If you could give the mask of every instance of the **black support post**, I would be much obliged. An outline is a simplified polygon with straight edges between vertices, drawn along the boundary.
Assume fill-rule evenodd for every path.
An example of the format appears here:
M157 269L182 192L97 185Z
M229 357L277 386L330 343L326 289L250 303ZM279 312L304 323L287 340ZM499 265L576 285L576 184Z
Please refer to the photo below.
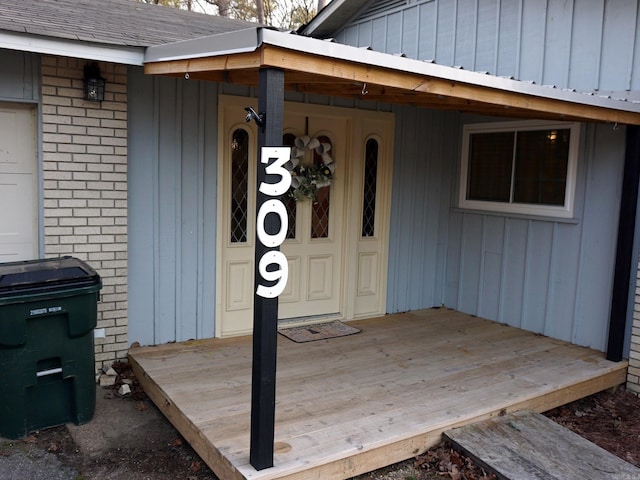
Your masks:
M634 237L640 176L640 126L627 126L626 133L626 147L619 219L618 234L611 309L610 314L607 355L608 360L621 361L623 357L624 341L625 336L631 274L631 270L637 270L637 260L633 256Z
M254 293L253 359L252 366L252 385L250 447L250 463L257 471L273 467L275 412L278 298L264 298ZM284 71L268 68L259 71L259 89L258 112L262 117L264 125L259 127L258 146L257 186L266 179L265 165L260 162L261 148L267 146L282 146L282 141L284 102ZM255 288L257 289L259 278L258 266L260 258L269 250L274 250L262 244L256 234L255 261ZM280 226L278 218L273 215L268 215L265 220L265 230L269 235L277 232ZM256 213L267 199L266 195L257 190L256 205Z

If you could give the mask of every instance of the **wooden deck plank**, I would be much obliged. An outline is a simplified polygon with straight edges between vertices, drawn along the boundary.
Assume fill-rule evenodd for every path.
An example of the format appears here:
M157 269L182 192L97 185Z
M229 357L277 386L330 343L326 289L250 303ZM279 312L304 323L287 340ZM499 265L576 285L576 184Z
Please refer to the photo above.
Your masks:
M500 480L540 480L553 479L574 480L628 480L640 478L640 469L630 464L547 418L531 411L521 411L509 415L447 431L443 434L459 449L490 471L495 473Z
M352 322L364 331L348 337L298 344L281 336L279 342L276 417L276 451L274 468L257 472L249 464L249 436L251 341L249 337L133 349L129 355L135 372L152 399L221 479L345 479L413 456L436 444L444 430L520 409L543 411L624 382L627 364L607 362L601 353L445 309L435 309Z

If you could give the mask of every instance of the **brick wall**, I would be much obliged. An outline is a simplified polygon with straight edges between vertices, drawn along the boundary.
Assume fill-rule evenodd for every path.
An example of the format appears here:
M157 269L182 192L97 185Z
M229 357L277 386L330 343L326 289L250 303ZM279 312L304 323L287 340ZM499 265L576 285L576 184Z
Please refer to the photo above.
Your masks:
M640 394L640 264L638 265L633 318L631 345L629 360L629 366L627 380L627 389L637 394Z
M42 140L44 203L44 250L47 257L70 255L88 262L101 276L103 285L98 311L98 329L104 329L105 338L96 338L96 368L109 365L115 360L125 358L128 347L127 333L127 74L125 66L99 62L101 74L106 80L105 102L100 103L85 101L83 97L83 70L87 61L78 59L43 56L41 68L42 78Z

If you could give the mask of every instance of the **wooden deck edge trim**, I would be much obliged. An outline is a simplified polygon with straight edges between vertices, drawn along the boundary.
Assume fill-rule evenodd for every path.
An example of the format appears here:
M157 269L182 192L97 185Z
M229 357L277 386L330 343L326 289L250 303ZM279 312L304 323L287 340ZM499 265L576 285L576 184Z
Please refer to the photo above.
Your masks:
M616 367L606 373L567 386L555 388L551 392L533 399L523 401L512 405L500 414L511 413L521 410L532 410L538 413L542 413L558 407L600 392L624 384L626 381L628 362L620 362Z
M371 448L361 453L332 461L301 471L297 469L292 472L279 471L271 474L266 470L250 478L258 480L314 480L319 478L336 479L346 479L359 475L418 456L441 442L443 433L448 430L522 410L534 410L540 413L616 386L623 384L626 378L626 363L621 361L621 366L605 374L565 387L561 387L545 395L525 400L507 407L493 410L410 437L384 445ZM385 462L379 462L382 457Z
M413 436L402 441L380 446L352 455L306 469L287 472L282 471L271 474L265 470L264 475L253 477L257 480L288 480L347 479L415 457L440 443L444 429Z
M489 411L483 414L472 417L389 444L371 448L363 452L310 468L303 471L297 470L289 473L281 471L270 474L268 470L260 473L255 479L266 480L314 480L319 478L336 479L346 479L367 473L380 468L413 458L436 446L441 442L445 431L522 410L536 410L540 413L616 386L624 383L626 376L626 365L599 377L580 382L572 386L560 389L543 396L523 401L508 407ZM383 463L379 460L384 457Z
M136 360L134 355L129 354L128 357L133 373L147 395L161 412L187 441L196 452L214 472L218 476L227 480L247 480L208 440L200 431L170 399L160 387L149 377L141 366Z

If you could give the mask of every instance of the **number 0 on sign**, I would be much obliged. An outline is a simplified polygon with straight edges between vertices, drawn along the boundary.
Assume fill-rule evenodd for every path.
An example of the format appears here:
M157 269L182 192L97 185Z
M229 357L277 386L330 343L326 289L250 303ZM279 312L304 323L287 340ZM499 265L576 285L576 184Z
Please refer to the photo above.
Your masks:
M278 249L285 239L288 228L288 216L285 206L279 198L270 198L259 207L257 218L257 235L260 242L268 249L259 260L258 271L261 278L256 290L256 294L264 298L274 298L279 296L285 289L288 277L288 263L286 257ZM261 163L267 164L265 170L269 178L279 177L278 181L272 183L265 181L261 182L259 189L261 193L269 197L278 197L287 192L291 184L291 174L284 166L290 157L290 147L263 147L261 151ZM268 215L277 215L279 219L279 230L274 233L267 232L265 226ZM261 280L275 284L266 287Z

